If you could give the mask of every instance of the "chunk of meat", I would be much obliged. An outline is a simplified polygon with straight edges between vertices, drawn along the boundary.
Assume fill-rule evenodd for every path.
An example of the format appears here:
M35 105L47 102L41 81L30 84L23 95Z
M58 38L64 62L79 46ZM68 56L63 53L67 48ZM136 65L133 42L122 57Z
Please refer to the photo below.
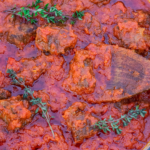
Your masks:
M13 130L18 129L22 127L26 124L30 122L31 122L32 117L32 113L31 112L28 108L29 108L29 105L27 101L20 101L22 100L21 96L16 96L18 97L13 97L9 99L5 100L0 100L0 118L6 122L8 126L7 127L8 130Z
M20 23L22 24L17 24L9 29L7 39L8 42L15 45L19 48L22 49L29 43L35 39L36 33L36 26L31 24L24 24Z
M4 88L4 87L9 85L10 83L10 79L6 78L4 74L0 71L0 88Z
M78 20L74 26L79 29L84 31L85 33L90 35L93 34L97 35L101 33L101 25L99 21L97 20L99 19L95 19L97 18L90 13L86 12L84 15L83 19L82 20Z
M94 128L94 124L98 121L98 119L94 117L87 111L85 111L86 105L86 103L79 102L75 102L74 104L67 109L64 113L63 117L65 120L67 124L68 128L70 128L74 139L75 143L82 143L85 138L89 138L95 134L97 133L98 129L96 128Z
M122 20L122 18L126 18L128 16L127 11L128 13L128 9L125 6L123 2L119 1L118 1L115 3L110 7L111 6L102 7L102 8L97 10L97 19L98 17L101 23L111 25L118 22L120 20ZM108 27L108 30L110 30L112 29Z
M45 56L44 54L35 58L24 58L19 61L17 61L13 58L9 58L7 63L7 67L6 70L8 69L12 69L16 72L17 76L23 78L25 80L25 84L31 86L32 86L33 82L36 80L43 74L47 71L48 71L49 78L51 75L54 79L59 80L63 77L63 75L64 71L62 67L64 63L65 62L63 57L61 56L49 55L51 56Z
M65 79L63 83L63 87L67 90L73 91L74 92L78 94L81 94L86 93L86 94L94 92L94 91L96 84L96 79L94 75L93 68L93 64L92 59L96 58L95 57L92 52L91 52L87 50L79 50L81 51L77 51L73 59L70 64L69 77Z
M114 34L121 42L121 46L124 47L131 49L134 49L139 51L139 53L143 52L144 51L148 51L148 50L150 46L150 36L149 32L147 32L145 28L143 28L139 27L138 23L136 21L132 20L128 20L130 19L126 20L122 21L124 22L119 22L117 26L114 27Z
M111 0L90 0L92 3L97 4L100 8L100 6L108 4Z
M4 89L0 88L0 100L9 98L10 96L11 98L11 92Z
M17 76L23 78L25 80L25 84L28 85L32 86L33 82L39 78L42 74L46 72L46 68L47 66L46 61L44 56L40 56L36 58L24 58L19 61L17 61L13 58L9 58L8 61L7 67L6 71L8 69L12 69L16 72Z
M133 16L134 15L136 21L137 21L140 26L149 27L150 21L150 14L146 11L139 10L135 12L133 12Z
M77 36L74 34L72 28L71 30L71 26L63 27L49 26L45 26L47 27L40 27L37 29L36 40L35 42L38 49L42 50L40 51L49 52L51 54L59 55L60 54L64 54L66 50L71 49L69 48L74 48L74 47L76 44L77 40Z

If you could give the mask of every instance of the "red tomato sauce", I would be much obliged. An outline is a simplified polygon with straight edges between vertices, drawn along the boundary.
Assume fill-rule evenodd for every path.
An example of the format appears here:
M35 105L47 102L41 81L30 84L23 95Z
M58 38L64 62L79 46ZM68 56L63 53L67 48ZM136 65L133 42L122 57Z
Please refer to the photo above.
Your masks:
M0 150L126 150L128 149L133 150L142 149L150 140L150 114L149 116L150 108L150 91L146 91L131 98L116 103L110 102L98 102L98 97L100 92L100 88L105 88L105 83L109 78L109 68L104 71L96 68L96 63L102 65L100 58L97 53L94 62L95 67L93 71L95 78L91 85L91 90L81 95L82 90L79 90L79 94L74 94L76 93L64 89L64 81L68 76L70 63L76 54L74 54L92 43L97 44L101 42L112 45L118 45L130 49L130 46L123 38L119 41L114 35L114 27L121 21L127 18L135 20L138 22L138 14L136 18L133 14L139 10L146 12L150 17L150 2L147 0L111 0L110 3L98 7L98 5L90 2L87 0L82 0L82 4L78 1L73 2L68 0L66 3L62 0L44 0L45 4L50 2L54 4L58 4L58 7L66 14L71 15L73 11L80 10L85 10L87 18L77 22L72 28L78 39L75 47L60 56L53 56L47 60L46 59L48 66L50 61L51 63L50 68L38 78L34 82L30 88L35 91L43 90L50 97L48 113L56 118L51 119L52 128L56 134L54 139L50 130L45 120L40 114L36 114L33 118L32 121L20 129L15 131L11 131L7 130L7 125L4 121L0 119ZM146 116L144 118L140 117L131 121L128 126L124 127L120 126L123 132L119 135L114 132L106 133L100 132L84 140L80 143L76 144L73 138L71 131L63 117L65 111L76 102L82 102L87 103L86 110L99 119L103 119L109 117L110 115L115 118L118 118L128 110L139 104L141 108L146 108L147 112ZM13 58L17 61L26 58L36 58L42 54L42 52L36 48L35 41L33 41L26 45L22 50L18 49L15 45L11 44L4 38L0 42L0 70L4 76L0 76L0 88L11 91L13 97L24 93L22 88L11 84L6 74L6 70L9 58ZM12 0L0 0L0 11L11 8L16 4L19 7L25 6L34 0L22 0L18 1ZM3 31L7 23L5 16L1 11L0 24L0 31ZM150 59L149 47L146 45L147 50L145 52L142 48L137 52L147 59ZM143 28L150 28L143 26L150 22L141 22ZM92 89L96 79L96 83L94 93ZM88 75L90 68L89 70L84 70ZM42 19L38 24L43 24ZM86 21L91 17L91 21ZM14 66L15 70L18 66ZM43 56L47 59L48 56ZM83 57L79 55L76 57Z

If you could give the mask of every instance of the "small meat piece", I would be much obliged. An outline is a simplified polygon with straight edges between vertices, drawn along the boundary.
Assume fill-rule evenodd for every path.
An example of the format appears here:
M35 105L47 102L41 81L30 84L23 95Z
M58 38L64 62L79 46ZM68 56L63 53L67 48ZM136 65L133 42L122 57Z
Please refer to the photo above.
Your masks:
M0 100L9 98L10 96L11 98L11 92L4 89L0 88Z
M111 0L90 0L92 3L97 4L100 8L100 6L108 4Z
M3 88L9 85L10 83L10 79L6 78L4 74L0 71L0 88Z
M35 39L36 33L36 27L35 25L27 24L16 24L16 25L10 28L8 32L7 41L12 44L16 45L18 48L22 49L29 43Z
M148 50L150 46L150 36L149 31L148 31L144 28L139 27L138 22L135 21L130 19L131 20L127 19L129 20L124 20L123 22L119 22L117 26L114 27L114 36L116 36L121 42L121 46L126 48L138 50L139 52L140 53L144 51L148 51Z
M75 141L75 143L82 143L85 138L89 138L95 134L97 133L98 129L96 128L94 128L94 124L98 121L98 119L94 117L87 111L85 111L86 105L86 103L79 102L75 102L74 104L67 109L64 113L63 117L65 120L67 124L68 128L71 128L71 130L73 137Z
M50 52L48 53L57 55L61 54L64 54L67 49L72 48L76 45L77 40L77 36L74 34L72 28L71 30L71 26L63 27L49 26L45 26L47 27L39 27L37 30L36 39L35 43L36 43L37 48L44 52Z
M84 93L88 94L89 93L93 93L96 85L96 79L94 75L93 68L93 64L92 59L96 58L95 57L90 51L86 50L79 50L81 51L77 51L73 59L70 64L69 77L65 79L63 83L63 87L67 90L73 91L74 92L78 94L82 94Z
M26 124L30 122L31 122L32 117L32 113L31 112L28 108L29 106L28 101L22 101L21 102L22 98L21 96L16 96L18 97L13 97L9 99L5 100L0 100L0 119L1 119L8 124L7 129L10 130L14 130L18 129L22 127Z
M32 86L33 82L39 78L42 74L46 72L47 65L46 62L46 57L44 56L40 56L36 58L24 58L19 61L17 61L13 58L9 58L8 61L7 67L6 71L8 69L12 69L16 72L17 76L23 78L25 80L25 84L28 85Z
M136 21L137 21L140 26L149 27L150 21L150 14L146 11L139 10L135 12L133 12L133 16L134 15Z
M97 35L101 33L101 25L99 21L97 20L99 19L95 19L97 18L90 13L86 12L84 15L83 19L82 20L78 20L75 25L75 27L77 27L79 29L84 31L85 33L90 35L93 34Z

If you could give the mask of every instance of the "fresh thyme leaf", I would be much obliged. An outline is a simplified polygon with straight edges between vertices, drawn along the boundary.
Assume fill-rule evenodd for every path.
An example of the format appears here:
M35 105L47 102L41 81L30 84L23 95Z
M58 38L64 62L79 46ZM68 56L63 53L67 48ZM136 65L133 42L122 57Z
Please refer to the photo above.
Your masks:
M74 25L75 23L75 21L71 21L70 24Z
M83 20L82 19L84 15L84 11L75 11L77 12L73 13L72 17L74 18L78 18L79 20Z
M39 5L35 7L36 11L40 6Z
M21 11L17 13L21 18L23 15L22 11Z
M38 113L39 109L39 107L38 107L35 112L36 113Z
M44 7L45 10L48 11L48 4L49 6L48 2Z
M11 18L15 18L13 17L16 15L12 14Z

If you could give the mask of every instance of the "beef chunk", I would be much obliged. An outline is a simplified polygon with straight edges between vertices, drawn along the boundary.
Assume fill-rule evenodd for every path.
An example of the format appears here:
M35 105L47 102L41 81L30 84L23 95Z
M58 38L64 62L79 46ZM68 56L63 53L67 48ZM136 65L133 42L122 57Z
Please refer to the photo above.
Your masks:
M23 126L31 121L32 115L30 110L28 109L29 105L27 101L20 101L22 100L21 96L16 96L18 97L13 97L9 99L5 100L0 100L0 118L5 121L8 125L8 130L13 130L21 128Z
M45 56L44 54L35 58L24 58L19 61L17 61L13 58L9 58L8 60L7 67L6 71L8 69L12 69L16 72L17 76L23 78L25 80L25 84L31 86L32 86L33 82L36 80L43 74L47 71L48 71L49 76L53 76L54 79L59 80L63 77L63 69L62 67L64 63L65 62L63 57L61 56L49 55L51 56Z
M150 21L150 14L146 11L139 10L135 12L133 12L133 16L134 15L136 21L137 21L140 26L149 27Z
M11 43L12 44L16 45L18 48L22 49L29 43L35 39L36 31L36 27L35 25L27 24L16 24L15 26L10 28L8 32L7 41Z
M36 40L36 44L37 48L41 50L41 51L48 52L52 54L58 55L59 54L64 54L66 50L70 48L74 48L75 45L77 41L77 36L74 34L72 28L71 30L71 26L63 27L49 26L45 26L47 27L40 27L37 29Z
M121 46L124 47L131 49L134 49L139 51L140 53L144 51L149 49L150 45L150 36L149 32L147 32L145 28L139 27L138 22L134 21L135 20L131 20L127 19L129 20L124 20L123 22L119 22L118 25L114 27L114 34L121 42Z
M93 71L93 66L92 59L94 59L95 58L90 51L86 50L80 50L82 51L77 51L73 59L70 64L70 66L69 77L65 79L63 83L63 87L67 89L65 90L70 90L78 94L89 93L95 92L94 91L96 83L96 80Z
M29 106L29 102L26 100L24 100L22 96L15 96L17 97L12 97L8 99L4 100L0 100L0 119L2 119L6 124L7 122L7 129L10 130L14 130L19 129L28 123L31 122L32 119L38 106L37 105ZM49 102L48 102L50 98L48 94L47 94L43 91L34 91L33 96L36 98L41 98L41 99L43 103L47 103L47 107L49 104ZM42 114L42 110L40 108L38 112L38 113Z
M3 88L9 85L10 83L10 79L6 78L4 74L0 71L0 88Z
M95 18L97 17L95 17L90 13L86 12L84 15L83 19L76 22L75 27L76 27L81 30L85 32L85 33L90 35L94 34L97 35L101 33L101 25L99 21L97 21L99 20Z
M4 89L0 88L0 99L6 99L10 97L11 97L11 92Z
M98 119L94 117L87 111L85 111L86 105L85 103L79 102L75 102L74 104L67 109L64 113L63 117L65 120L67 124L67 125L71 130L73 137L75 141L75 143L82 143L85 138L89 138L98 132L97 128L94 128L94 124L98 121Z
M34 58L24 58L19 61L17 61L13 58L9 58L8 60L7 69L13 69L17 74L17 76L22 78L25 79L25 84L28 85L32 86L33 82L39 78L43 73L45 73L47 65L45 61L46 57L38 56L40 57Z

